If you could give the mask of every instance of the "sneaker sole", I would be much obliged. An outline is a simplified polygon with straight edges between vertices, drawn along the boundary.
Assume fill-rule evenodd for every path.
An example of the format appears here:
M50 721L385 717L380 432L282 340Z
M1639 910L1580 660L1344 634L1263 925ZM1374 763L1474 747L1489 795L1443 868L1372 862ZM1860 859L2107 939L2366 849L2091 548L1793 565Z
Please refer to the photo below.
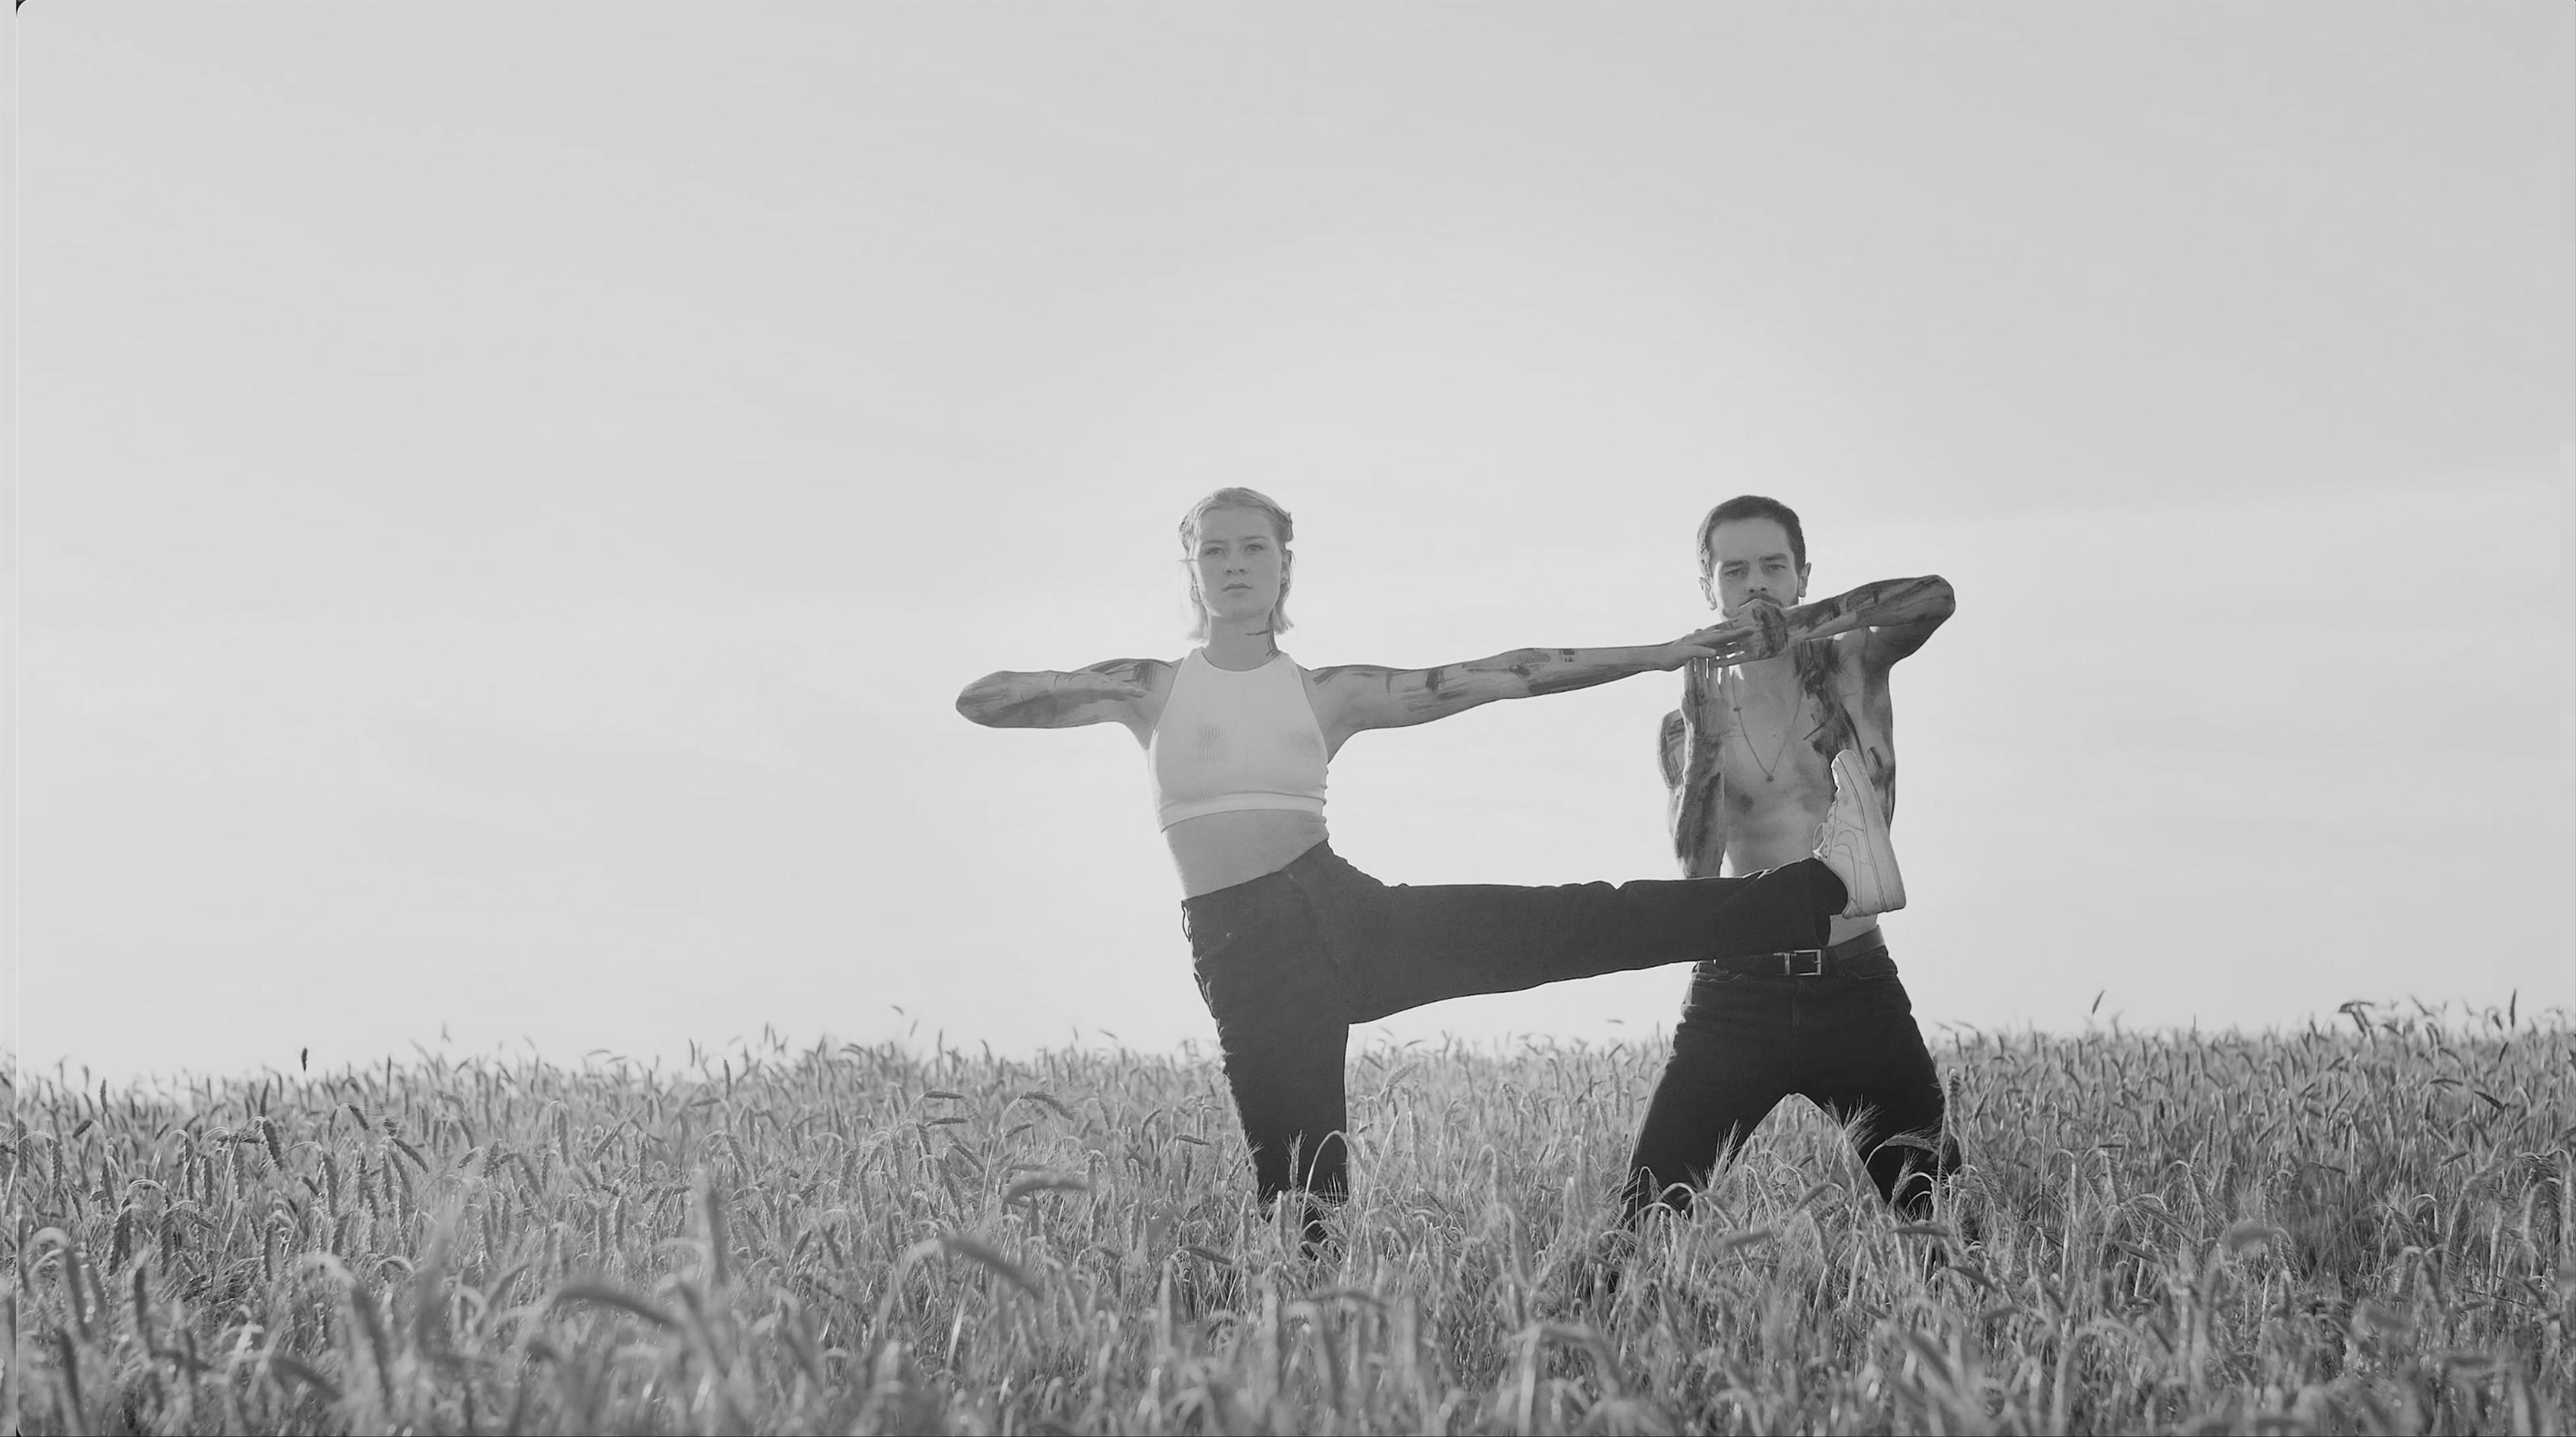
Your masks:
M1854 872L1849 900L1841 916L1854 918L1895 911L1905 906L1906 895L1895 857L1884 809L1856 752L1845 748L1833 760L1838 802L1847 797L1860 803L1862 851L1848 856Z

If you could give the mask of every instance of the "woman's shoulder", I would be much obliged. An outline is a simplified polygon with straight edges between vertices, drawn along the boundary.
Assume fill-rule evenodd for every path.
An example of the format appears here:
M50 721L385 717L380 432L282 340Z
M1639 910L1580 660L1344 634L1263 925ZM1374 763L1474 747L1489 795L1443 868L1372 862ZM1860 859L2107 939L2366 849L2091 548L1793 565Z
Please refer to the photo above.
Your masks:
M1360 664L1339 664L1319 667L1297 666L1301 678L1311 686L1323 686L1342 680L1357 678L1373 681L1396 671L1382 665Z
M1103 661L1085 666L1086 671L1106 674L1132 682L1140 682L1156 678L1169 678L1189 656L1185 655L1183 659L1171 660L1144 658L1122 658Z
M1130 699L1150 721L1151 713L1158 711L1170 693L1183 660L1124 658L1108 660L1086 666L1085 672L1098 673L1118 682L1144 691L1143 696Z

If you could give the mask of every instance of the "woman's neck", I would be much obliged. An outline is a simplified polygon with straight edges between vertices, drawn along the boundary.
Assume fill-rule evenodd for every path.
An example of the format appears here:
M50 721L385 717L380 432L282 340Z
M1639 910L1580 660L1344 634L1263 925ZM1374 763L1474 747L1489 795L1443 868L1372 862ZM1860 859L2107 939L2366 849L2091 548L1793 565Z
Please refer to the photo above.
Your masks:
M1209 634L1204 647L1207 660L1219 668L1238 671L1260 668L1279 653L1266 619L1256 626L1232 624L1220 619L1211 622Z

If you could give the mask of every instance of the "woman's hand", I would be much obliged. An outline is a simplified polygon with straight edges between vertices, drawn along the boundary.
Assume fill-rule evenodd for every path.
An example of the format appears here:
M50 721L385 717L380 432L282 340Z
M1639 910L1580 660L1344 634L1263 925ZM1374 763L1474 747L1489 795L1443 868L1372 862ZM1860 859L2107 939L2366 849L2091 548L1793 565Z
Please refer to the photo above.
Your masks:
M1723 664L1747 663L1776 656L1788 646L1789 627L1783 610L1767 600L1748 601L1728 622L1697 631L1664 647L1671 660L1658 666L1667 670L1679 668L1694 659L1707 659Z

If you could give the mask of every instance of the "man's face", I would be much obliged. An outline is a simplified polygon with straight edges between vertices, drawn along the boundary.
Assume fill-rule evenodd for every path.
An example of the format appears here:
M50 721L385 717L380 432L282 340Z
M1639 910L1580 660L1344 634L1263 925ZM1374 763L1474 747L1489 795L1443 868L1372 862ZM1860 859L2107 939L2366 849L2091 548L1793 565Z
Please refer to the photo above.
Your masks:
M1785 526L1770 518L1749 518L1721 523L1711 534L1712 571L1702 577L1703 589L1712 604L1732 618L1750 601L1760 597L1786 608L1803 600L1809 570L1795 562Z

